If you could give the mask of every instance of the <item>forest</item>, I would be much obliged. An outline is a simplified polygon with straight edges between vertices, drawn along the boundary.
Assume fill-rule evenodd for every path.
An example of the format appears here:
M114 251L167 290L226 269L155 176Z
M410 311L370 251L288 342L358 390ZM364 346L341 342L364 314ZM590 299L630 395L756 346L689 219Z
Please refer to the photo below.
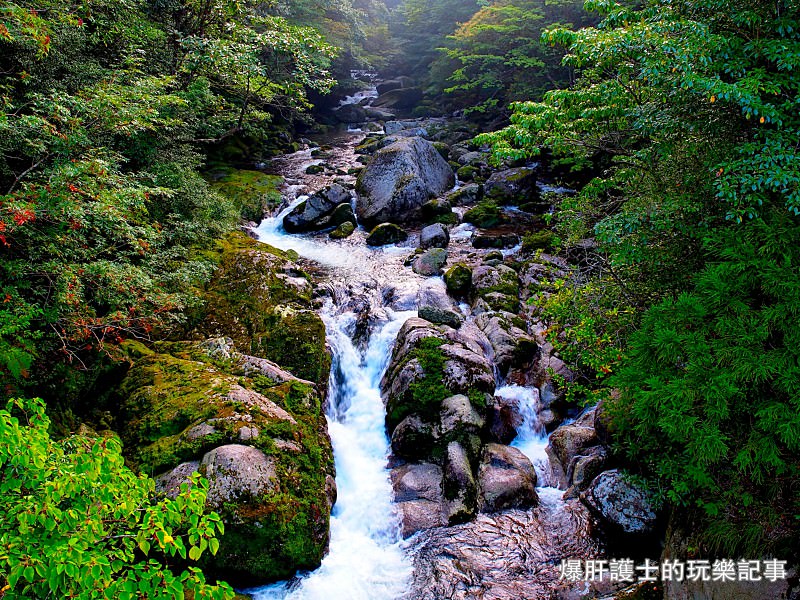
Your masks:
M567 598L797 598L800 543L800 2L796 0L332 0L17 0L0 3L0 503L0 598ZM358 488L366 507L387 503L392 534L368 533L382 551L402 554L402 537L417 541L396 567L399 589L351 569L364 588L311 587L317 569L334 569L350 495L341 426L364 417L345 416L356 396L378 400L377 488ZM577 559L782 560L786 573L745 591L717 579L699 591L666 581L589 586L582 596L567 596L557 563ZM507 511L527 511L529 536L564 517L564 510L580 511L576 547L559 546L514 580L513 568L454 559L459 534L488 549L478 514L502 524ZM542 443L540 454L526 456L524 426ZM402 477L434 480L435 499ZM629 504L647 530L629 529ZM417 300L403 305L404 284Z

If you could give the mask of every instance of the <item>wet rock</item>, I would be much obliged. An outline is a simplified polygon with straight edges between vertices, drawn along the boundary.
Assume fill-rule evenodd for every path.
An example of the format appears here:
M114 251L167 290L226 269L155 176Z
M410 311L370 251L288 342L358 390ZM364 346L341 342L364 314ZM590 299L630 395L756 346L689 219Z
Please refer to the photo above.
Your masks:
M452 192L446 196L446 200L453 206L462 206L475 204L483 198L484 192L484 186L477 184L468 184Z
M277 476L274 461L260 450L249 446L232 444L216 448L205 455L200 463L200 467L209 482L207 502L210 507L218 509L226 503L246 499L256 498L277 488Z
M447 289L450 294L457 298L461 298L467 296L471 290L472 282L472 270L464 264L457 264L450 268L445 274L444 278Z
M454 180L452 170L430 142L418 137L403 138L376 152L365 169L359 176L356 186L359 195L356 210L359 220L369 225L386 222L402 223L419 219L422 205L433 197L440 195L452 187Z
M453 328L457 328L462 324L464 319L454 311L433 306L424 306L419 308L418 314L420 318L435 324L446 325Z
M440 421L440 434L445 437L454 435L473 434L479 435L483 429L485 422L484 417L475 409L467 396L463 395L454 395L442 401Z
M338 226L347 222L356 223L356 218L350 202L346 202L338 205L331 214L331 218L330 221L332 226Z
M349 206L351 198L350 192L338 184L334 184L314 194L305 202L300 204L284 218L283 225L288 233L299 233L311 231L317 231L341 224L344 221L333 222L332 214L344 212L344 208L338 208L344 205Z
M437 221L443 217L447 217L453 213L451 204L447 201L442 199L435 198L423 204L421 211L421 217L423 221L428 222Z
M516 403L505 398L495 397L489 411L488 422L489 439L495 442L506 445L510 444L517 437L517 428L523 423Z
M594 479L588 489L581 495L581 499L587 507L607 524L627 534L645 535L653 532L657 524L657 516L650 494L645 490L625 479L621 472L617 470L611 470L602 473Z
M506 374L512 366L519 366L532 363L538 357L538 347L534 339L525 332L517 327L508 319L497 313L486 312L475 317L475 323L486 336L492 346L495 363L502 374Z
M527 168L509 169L495 173L485 182L485 196L502 204L513 204L517 205L536 200L538 196L538 189L536 185L536 170Z
M365 242L371 246L380 246L399 243L408 239L408 234L400 227L392 223L384 223L375 227L370 233Z
M441 274L444 266L447 262L448 254L447 250L440 248L433 248L428 250L418 257L413 263L412 270L416 273L423 276L436 276Z
M467 452L459 442L453 441L447 445L443 480L444 494L447 501L446 507L448 524L452 525L465 522L475 516L477 497L477 486Z
M353 222L348 221L343 223L330 233L329 236L332 239L344 239L348 237L353 234L356 228Z
M367 120L367 114L364 108L357 104L348 104L339 108L333 112L334 116L341 122L347 124L353 124L362 123Z
M538 505L538 498L535 491L537 480L535 470L529 459L516 448L494 444L488 444L485 449L479 470L480 494L480 512L494 512L511 508L528 508Z
M371 103L374 107L390 109L412 109L422 100L423 94L421 89L414 87L408 88L401 88L388 91L382 94Z
M438 437L435 433L433 424L422 421L418 416L409 415L399 423L392 433L391 438L391 444L394 455L401 458L411 460L419 460L429 456Z
M414 86L414 82L412 78L405 76L402 76L384 81L377 84L376 88L379 95L381 95L393 90L412 87Z
M325 165L321 164L311 165L306 168L305 173L309 175L314 175L322 173L325 171Z
M472 246L477 249L502 248L512 248L520 244L520 239L518 235L514 234L505 234L501 233L491 234L484 233L478 234L472 236Z
M420 247L424 249L437 248L447 248L450 238L447 228L442 225L437 223L423 228L420 235Z
M588 510L576 500L556 509L543 502L536 508L525 511L511 510L489 514L479 514L473 521L452 527L433 529L423 532L412 542L409 553L413 558L413 574L404 600L499 600L552 598L576 600L583 597L609 597L609 588L595 594L595 585L584 581L570 582L560 577L558 556L582 560L604 558L604 554L592 537Z
M550 436L547 452L551 459L551 463L563 487L570 487L573 483L573 476L576 460L580 457L586 456L589 449L598 445L598 440L593 425L594 411L588 411L573 423L559 427Z
M570 473L570 480L571 488L567 491L571 495L577 494L577 490L586 488L596 476L602 472L607 462L607 451L601 446L595 446L588 449L580 456L576 457Z
M401 519L403 537L409 537L418 531L446 525L446 520L443 514L442 470L439 466L429 463L407 464L393 469L391 473L391 479L394 491L396 506Z

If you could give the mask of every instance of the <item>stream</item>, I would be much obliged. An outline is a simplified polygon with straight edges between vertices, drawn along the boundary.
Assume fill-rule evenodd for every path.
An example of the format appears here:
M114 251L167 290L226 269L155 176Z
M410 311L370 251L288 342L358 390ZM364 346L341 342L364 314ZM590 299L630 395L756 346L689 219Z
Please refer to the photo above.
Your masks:
M366 232L360 227L346 240L330 240L327 234L288 235L282 228L283 217L315 191L336 181L354 183L354 177L328 174L307 175L306 167L323 162L308 149L274 159L269 169L284 176L284 209L261 223L255 231L259 240L283 250L293 250L322 270L327 292L321 311L333 357L326 416L334 450L338 498L332 512L330 548L320 567L311 573L300 573L293 579L246 592L256 600L296 599L413 600L420 598L484 598L551 597L537 595L551 588L558 577L556 557L572 548L577 556L597 552L587 533L586 515L568 508L554 484L546 452L547 434L538 417L539 390L498 380L495 395L515 402L522 420L513 444L529 458L537 471L540 503L536 509L506 511L497 515L480 515L471 523L421 532L404 541L401 536L401 523L394 505L390 473L391 446L385 430L385 410L379 385L390 360L395 339L404 321L416 316L419 305L430 296L447 297L442 277L421 277L402 264L418 245L418 232L402 245L371 249L365 244ZM332 148L324 161L339 172L357 164L354 150L364 134L351 127L325 140ZM469 243L472 227L464 224L451 231L451 252L453 256L473 251ZM477 558L465 582L459 581L461 565ZM373 96L368 92L347 100L354 103ZM467 306L461 306L469 323L471 317ZM509 517L516 525L504 523Z

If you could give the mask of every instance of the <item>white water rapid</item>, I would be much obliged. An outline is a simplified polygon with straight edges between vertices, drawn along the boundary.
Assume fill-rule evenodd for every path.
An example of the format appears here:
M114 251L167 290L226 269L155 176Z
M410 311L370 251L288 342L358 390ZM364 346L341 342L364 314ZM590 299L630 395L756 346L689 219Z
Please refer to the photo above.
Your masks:
M333 292L321 312L333 356L328 402L328 425L334 450L337 478L338 498L332 513L330 550L319 569L289 581L249 591L255 600L391 600L399 597L405 592L412 565L402 549L399 522L393 506L393 496L387 465L390 447L385 431L384 410L379 384L388 363L397 333L407 319L416 315L416 301L419 291L431 286L444 286L441 282L428 282L403 268L401 263L411 249L392 247L371 250L360 240L356 243L329 241L326 236L290 236L284 232L281 224L284 216L305 197L301 196L278 215L263 222L256 232L261 241L285 250L294 250L303 257L329 268ZM368 340L359 344L357 303L355 298L368 304Z

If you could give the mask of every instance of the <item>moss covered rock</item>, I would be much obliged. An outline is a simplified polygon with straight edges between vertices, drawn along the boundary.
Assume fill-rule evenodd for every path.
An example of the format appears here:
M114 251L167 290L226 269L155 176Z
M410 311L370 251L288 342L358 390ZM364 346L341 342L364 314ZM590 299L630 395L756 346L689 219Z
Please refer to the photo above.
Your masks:
M143 470L157 475L162 489L171 492L195 469L206 475L210 482L209 507L220 512L226 525L218 555L206 558L205 570L240 586L286 578L298 570L318 567L327 546L330 509L335 491L333 457L322 409L322 400L313 383L296 379L275 365L231 351L220 353L203 343L159 343L155 348L127 347L132 365L121 389L126 424L122 434L130 462Z
M348 221L343 223L330 233L329 237L333 239L344 239L348 237L353 234L356 228L353 222Z
M463 217L464 221L472 224L477 227L484 228L495 227L507 221L501 209L492 201L481 201L477 205L466 212Z
M408 234L400 227L391 223L384 223L375 227L370 233L365 242L371 246L380 246L399 243L408 239Z
M461 262L448 269L444 275L444 279L448 292L455 297L459 298L464 297L469 293L472 282L472 270Z
M235 344L243 353L272 360L301 378L326 384L330 368L330 357L326 349L325 330L322 320L311 308L312 287L308 276L291 260L288 254L239 234L234 234L219 242L208 257L219 266L213 278L203 291L204 307L195 314L189 336L194 339L203 339L225 336L232 338Z
M280 188L283 182L282 177L253 170L242 170L230 168L216 168L205 176L210 180L212 188L233 201L242 218L248 221L260 221L266 213L278 207L282 200Z

